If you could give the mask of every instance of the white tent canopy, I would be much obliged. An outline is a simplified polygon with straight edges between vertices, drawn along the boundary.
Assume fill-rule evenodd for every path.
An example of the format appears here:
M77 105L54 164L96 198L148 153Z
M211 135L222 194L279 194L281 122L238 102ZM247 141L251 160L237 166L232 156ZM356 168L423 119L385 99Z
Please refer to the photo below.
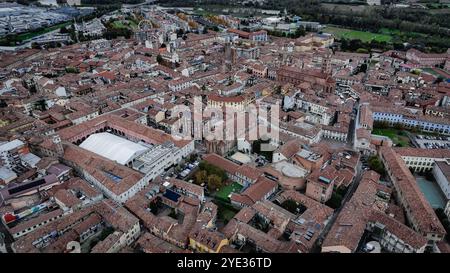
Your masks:
M90 151L109 159L118 162L119 164L126 165L130 161L141 154L149 149L146 147L128 140L109 133L99 133L90 135L84 142L79 145L83 148Z

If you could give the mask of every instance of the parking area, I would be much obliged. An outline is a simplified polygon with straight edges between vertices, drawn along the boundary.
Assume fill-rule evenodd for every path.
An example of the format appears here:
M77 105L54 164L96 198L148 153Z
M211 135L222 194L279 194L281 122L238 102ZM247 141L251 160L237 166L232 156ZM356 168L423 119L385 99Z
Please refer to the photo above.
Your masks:
M450 137L444 136L436 136L420 135L416 135L415 139L420 148L427 149L450 149Z
M199 161L194 161L196 162L186 164L185 168L177 175L177 178L181 179L185 179L190 176L193 172L198 166L199 165Z
M364 155L363 156L362 155L360 159L361 163L361 169L365 171L371 170L370 169L368 163L368 159L369 157Z

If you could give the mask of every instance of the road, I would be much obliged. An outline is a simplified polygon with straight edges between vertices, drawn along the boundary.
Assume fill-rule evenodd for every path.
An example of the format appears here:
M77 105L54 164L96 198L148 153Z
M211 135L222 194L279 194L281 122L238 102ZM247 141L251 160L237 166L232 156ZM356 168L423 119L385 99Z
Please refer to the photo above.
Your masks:
M346 203L350 199L357 188L361 180L363 172L361 161L358 161L356 168L356 174L353 183L350 184L350 186L342 200L340 207L335 210L324 228L316 241L312 252L320 252L320 248L324 240L331 228L334 224L339 214ZM359 113L360 105L358 100L354 107L355 114L351 121L348 140L348 144L355 150L356 140L356 131L359 126Z
M355 149L356 145L356 141L357 137L356 134L357 130L359 127L359 114L360 106L359 101L356 101L354 108L354 112L356 109L356 111L355 115L351 122L350 127L350 137L349 142L353 143L352 144L353 149Z
M420 148L420 146L418 142L416 140L415 136L413 135L409 132L405 130L406 131L404 131L410 140L413 146L417 147L415 148Z

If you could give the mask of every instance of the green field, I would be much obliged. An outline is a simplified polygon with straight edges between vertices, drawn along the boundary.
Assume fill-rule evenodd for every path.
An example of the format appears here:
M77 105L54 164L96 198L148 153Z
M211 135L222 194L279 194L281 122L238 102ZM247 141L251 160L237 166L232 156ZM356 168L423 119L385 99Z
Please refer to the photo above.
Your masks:
M432 75L437 77L441 77L445 79L446 79L450 78L449 73L439 68L424 68L423 71L428 73Z
M417 32L404 32L397 29L381 28L380 30L380 34L387 35L391 36L392 38L391 42L401 42L408 41L411 39L422 38L426 38L427 36L426 34Z
M396 146L406 147L410 146L409 142L409 138L405 135L402 134L402 131L396 129L390 128L374 128L372 132L372 134L386 136L390 138Z
M233 183L223 187L216 193L216 197L220 199L225 201L229 201L228 195L232 193L233 192L240 192L242 188L243 187L239 184L235 182Z
M387 34L379 34L368 32L348 29L336 27L328 26L329 27L325 27L322 31L325 33L328 33L333 34L336 38L341 39L343 39L341 38L353 40L351 39L358 39L364 42L370 42L371 40L375 40L379 42L389 42L392 40L392 36Z
M122 28L126 28L137 29L137 26L135 22L127 20L124 21L120 20L116 20L118 21L114 21L113 24L114 28L118 28L118 29Z
M25 40L47 33L61 28L65 26L71 25L73 23L70 21L68 22L67 22L59 24L49 27L45 28L42 30L34 32L33 31L31 32L20 34L18 36L21 40Z
M24 33L19 34L14 36L14 41L16 41L20 43L23 41L25 41L37 36L56 30L62 28L62 27L71 25L73 23L70 21L68 22L67 22L55 25L45 28L36 31L32 31ZM7 40L5 36L4 38L0 39L0 44L2 45L9 46L9 45Z

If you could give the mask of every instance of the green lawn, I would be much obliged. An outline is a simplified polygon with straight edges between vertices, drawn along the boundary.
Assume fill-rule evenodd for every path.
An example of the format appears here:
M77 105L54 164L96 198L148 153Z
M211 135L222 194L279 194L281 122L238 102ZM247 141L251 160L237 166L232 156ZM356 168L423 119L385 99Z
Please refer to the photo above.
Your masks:
M31 32L20 34L18 36L20 39L25 40L32 38L36 36L44 34L61 28L65 26L68 26L72 24L72 21L68 21L70 22L67 22L55 25L44 29L40 31L34 32L33 31Z
M377 135L381 135L389 137L397 147L398 146L406 147L410 146L409 142L409 138L405 135L401 135L401 131L393 128L374 128L372 132L372 134Z
M364 42L370 42L371 40L375 40L381 42L389 42L392 40L392 36L388 34L380 34L362 31L360 31L348 29L336 27L328 26L329 27L325 27L322 31L325 33L328 33L333 34L336 38L341 39L341 38L348 39L359 39Z
M441 75L434 70L435 69L429 68L424 68L422 69L425 73L426 72L437 77L438 77Z
M232 193L233 192L240 192L242 188L243 187L239 184L235 182L233 183L223 187L216 193L216 197L222 200L229 200L228 195Z
M126 28L137 29L137 26L135 22L128 20L123 21L121 20L117 20L112 23L114 27L114 28L118 28L118 29L122 28Z
M407 32L401 31L397 29L381 28L380 30L380 34L387 35L393 37L391 41L394 42L408 41L410 39L419 38L423 38L427 37L427 35L423 33L415 32Z
M424 68L423 71L428 73L437 77L443 77L445 79L450 78L449 73L439 68Z

